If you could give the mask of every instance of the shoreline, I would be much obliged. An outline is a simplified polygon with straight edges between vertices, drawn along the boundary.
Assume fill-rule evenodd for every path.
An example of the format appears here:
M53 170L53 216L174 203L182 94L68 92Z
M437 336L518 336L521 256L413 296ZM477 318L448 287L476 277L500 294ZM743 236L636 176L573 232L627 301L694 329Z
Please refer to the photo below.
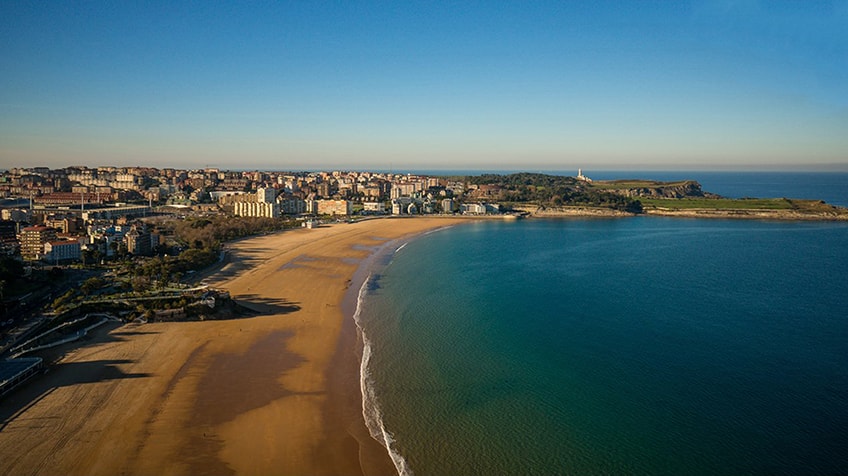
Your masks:
M339 336L337 354L332 367L329 372L330 385L336 389L331 393L347 408L347 417L351 430L359 444L359 462L363 475L374 475L397 474L397 470L389 451L371 430L366 412L366 384L363 372L367 363L365 359L366 336L358 321L361 310L361 294L375 270L382 266L377 262L385 256L394 245L407 237L399 237L386 241L372 250L358 265L356 270L349 278L346 291L341 303L343 319L342 330ZM332 409L334 405L330 404L328 414L332 415ZM413 235L418 236L420 232Z
M368 286L375 274L380 274L391 262L396 253L409 243L423 236L453 227L457 223L452 223L422 230L389 240L375 249L360 265L352 277L342 305L345 318L345 327L349 324L354 332L341 335L340 346L349 347L351 343L345 344L344 339L355 340L356 354L359 361L358 369L360 394L359 403L360 416L368 433L369 445L361 445L363 470L364 475L398 474L402 475L410 473L406 460L389 447L390 442L382 421L382 413L367 374L370 357L370 343L360 320L364 299L367 295ZM368 453L378 447L380 454ZM389 458L390 466L385 465L385 457Z
M643 215L650 216L659 216L677 218L732 219L792 221L796 222L823 221L837 222L848 221L848 212L843 209L844 213L808 213L791 210L759 210L755 209L721 210L700 209L680 210L646 209Z
M800 222L821 221L837 222L848 221L848 209L836 207L831 212L809 212L794 210L760 209L736 209L732 210L712 209L669 209L647 208L640 214L604 208L580 207L562 208L550 208L539 210L517 209L527 213L526 217L530 219L535 218L545 219L550 218L626 218L644 216L658 216L676 218L731 219L754 220L771 220Z

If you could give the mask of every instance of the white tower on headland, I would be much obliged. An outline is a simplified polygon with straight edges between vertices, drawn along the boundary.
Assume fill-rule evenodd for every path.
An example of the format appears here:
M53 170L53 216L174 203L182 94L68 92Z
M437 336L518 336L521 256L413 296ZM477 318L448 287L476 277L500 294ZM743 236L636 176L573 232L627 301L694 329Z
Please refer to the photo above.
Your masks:
M580 168L579 167L578 172L577 179L588 183L591 183L592 181L593 180L588 177L583 175L582 173L582 169Z

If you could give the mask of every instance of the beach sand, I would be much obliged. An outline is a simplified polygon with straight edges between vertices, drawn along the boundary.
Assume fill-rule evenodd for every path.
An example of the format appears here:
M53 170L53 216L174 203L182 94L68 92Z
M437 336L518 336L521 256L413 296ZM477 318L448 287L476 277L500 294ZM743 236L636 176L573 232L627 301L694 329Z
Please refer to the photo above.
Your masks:
M52 370L0 401L0 474L116 475L121 474L258 474L395 474L385 449L369 436L362 417L357 340L354 322L341 308L357 267L378 247L392 240L458 222L450 219L419 218L413 219L386 219L287 231L229 244L230 262L209 280L213 286L225 289L241 304L260 312L256 317L219 321L110 325L96 332L88 344L67 350Z

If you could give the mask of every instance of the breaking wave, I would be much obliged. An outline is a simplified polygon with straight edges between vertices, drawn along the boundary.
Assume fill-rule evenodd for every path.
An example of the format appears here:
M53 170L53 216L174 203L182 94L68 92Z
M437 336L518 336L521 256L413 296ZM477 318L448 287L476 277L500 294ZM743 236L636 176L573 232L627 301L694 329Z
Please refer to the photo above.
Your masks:
M413 474L407 462L393 447L394 440L392 435L386 430L381 411L376 396L372 378L370 377L369 364L372 352L372 345L365 332L361 320L362 306L373 275L369 275L363 282L357 297L356 306L353 317L363 342L362 358L360 368L360 381L362 397L363 414L366 425L372 437L382 444L387 450L390 457L398 472L399 476L409 476Z

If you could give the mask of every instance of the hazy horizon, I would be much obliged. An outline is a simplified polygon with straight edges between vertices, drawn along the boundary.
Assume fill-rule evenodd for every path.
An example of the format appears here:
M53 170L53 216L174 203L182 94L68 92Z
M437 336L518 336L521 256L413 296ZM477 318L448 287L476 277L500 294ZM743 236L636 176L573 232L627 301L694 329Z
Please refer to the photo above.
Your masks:
M791 174L800 173L823 174L833 173L840 174L848 174L848 166L839 165L814 167L754 168L750 167L728 168L696 168L607 167L587 169L581 167L545 168L423 168L410 167L394 168L375 167L371 168L358 167L300 168L286 168L275 166L266 168L260 167L248 167L236 164L228 166L207 164L182 167L173 165L154 166L147 164L128 164L122 165L93 163L91 164L71 164L48 168L55 169L74 167L84 167L93 168L104 167L127 168L138 167L171 168L181 170L191 170L214 169L225 171L246 172L260 171L265 172L280 172L303 173L338 171L350 172L391 173L397 174L446 175L454 173L460 175L535 173L557 175L577 175L578 170L582 170L585 175L600 174L645 173L672 174L697 173L720 174L759 174ZM0 171L6 172L11 168L26 168L47 167L47 165L14 165L8 168L0 167Z
M687 170L848 171L848 1L801 2L715 1L685 2L560 2L472 4L282 2L262 5L197 2L131 4L11 1L0 3L0 68L0 167L95 165L284 170L368 169L393 170Z

